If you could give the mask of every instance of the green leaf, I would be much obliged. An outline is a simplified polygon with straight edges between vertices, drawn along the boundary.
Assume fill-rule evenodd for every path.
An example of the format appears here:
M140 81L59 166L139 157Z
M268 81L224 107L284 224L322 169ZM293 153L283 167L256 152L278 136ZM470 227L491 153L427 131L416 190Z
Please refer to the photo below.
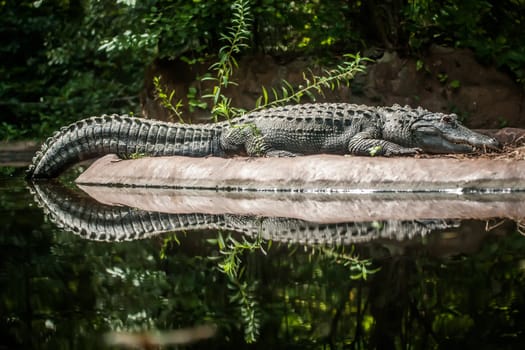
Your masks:
M369 151L370 156L372 156L372 157L376 155L382 150L382 146L381 145L377 145L375 146L370 148Z
M458 80L453 80L449 83L449 87L453 89L459 89L461 85L460 81Z
M424 67L424 62L422 60L418 59L416 62L416 71L419 71L423 69Z
M264 101L264 105L267 105L269 100L268 98L268 94L267 90L263 85L262 89Z

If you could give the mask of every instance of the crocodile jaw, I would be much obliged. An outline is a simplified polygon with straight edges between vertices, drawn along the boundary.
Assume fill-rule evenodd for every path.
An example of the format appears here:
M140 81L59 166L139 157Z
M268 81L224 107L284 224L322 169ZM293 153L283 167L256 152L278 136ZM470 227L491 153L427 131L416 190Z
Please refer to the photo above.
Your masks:
M457 127L458 133L449 133L442 135L448 142L456 144L458 146L464 146L469 147L473 149L479 148L480 149L486 149L499 150L500 146L499 142L495 139L486 135L480 134L460 125Z
M469 153L473 152L475 148L471 145L467 143L457 143L452 140L449 141L448 139L441 135L425 135L420 141L416 143L424 152L429 153L433 153L437 154L444 153Z
M412 132L414 147L420 147L424 152L431 153L468 153L472 152L476 149L491 149L496 150L500 149L499 142L493 138L473 131L458 123L455 118L451 120L449 115L445 123L441 120L427 120L423 123L415 123Z

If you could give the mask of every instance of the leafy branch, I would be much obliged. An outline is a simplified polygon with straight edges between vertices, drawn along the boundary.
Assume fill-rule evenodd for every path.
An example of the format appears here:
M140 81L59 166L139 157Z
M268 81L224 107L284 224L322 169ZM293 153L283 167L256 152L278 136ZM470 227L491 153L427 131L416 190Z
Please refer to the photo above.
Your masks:
M224 119L229 120L246 112L242 109L231 106L232 100L224 94L223 89L238 85L232 78L234 71L239 67L235 56L248 47L251 35L250 28L252 19L248 0L236 0L232 6L232 23L225 33L221 33L221 40L227 43L219 49L218 60L208 68L209 73L203 76L200 81L212 81L214 85L210 93L203 95L201 99L212 99L211 119L215 122ZM371 60L358 55L345 54L343 62L332 69L324 69L320 76L311 71L303 74L303 83L295 87L287 80L283 80L280 89L273 88L269 90L263 86L261 95L256 101L255 108L251 112L292 102L298 103L306 96L315 101L315 95L324 96L324 90L335 90L343 85L348 86L353 78L359 73L364 72L366 68L365 64ZM157 98L161 104L182 122L182 100L173 101L175 93L174 89L171 93L164 92L160 83L160 77L154 77L154 84ZM194 105L205 109L206 102L199 102L196 98L196 90L188 95L190 111Z
M251 36L250 27L252 19L248 0L237 0L232 5L232 24L228 29L227 33L221 34L221 39L227 43L219 50L218 61L210 66L209 70L214 72L215 76L206 75L201 80L209 80L215 83L211 93L203 96L203 98L211 98L213 102L212 115L214 121L218 121L219 117L229 119L243 112L242 110L231 107L231 99L227 97L222 93L222 89L226 88L230 85L237 85L237 83L231 79L234 69L238 68L238 63L234 55L239 53L244 49L249 47L248 42Z
M266 88L262 86L262 94L256 101L256 107L251 111L256 111L265 108L283 105L289 102L300 102L303 97L306 96L315 101L315 93L324 97L324 89L334 90L342 85L349 86L351 80L359 73L365 71L366 67L364 63L372 60L365 58L359 56L361 55L344 54L345 60L335 68L331 69L325 69L323 75L319 76L310 71L309 74L303 73L303 80L305 84L295 88L286 80L282 80L282 86L280 91L274 88L271 89L272 97Z
M154 76L153 81L155 92L155 98L162 106L170 111L170 116L172 119L175 115L177 117L180 123L184 123L184 120L182 114L181 108L183 107L183 103L180 99L174 103L173 100L175 96L175 88L168 94L166 90L162 87L161 82L161 76Z

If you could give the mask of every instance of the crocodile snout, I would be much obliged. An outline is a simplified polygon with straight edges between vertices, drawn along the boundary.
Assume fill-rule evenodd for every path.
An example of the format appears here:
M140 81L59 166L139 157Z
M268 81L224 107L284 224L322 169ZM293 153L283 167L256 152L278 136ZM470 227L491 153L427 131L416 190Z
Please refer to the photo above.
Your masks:
M492 137L482 134L472 132L475 134L473 136L469 138L469 143L475 147L496 150L500 150L501 146L500 142L496 139Z
M498 140L494 138L489 138L491 139L486 145L486 147L490 148L494 150L501 150L501 144Z

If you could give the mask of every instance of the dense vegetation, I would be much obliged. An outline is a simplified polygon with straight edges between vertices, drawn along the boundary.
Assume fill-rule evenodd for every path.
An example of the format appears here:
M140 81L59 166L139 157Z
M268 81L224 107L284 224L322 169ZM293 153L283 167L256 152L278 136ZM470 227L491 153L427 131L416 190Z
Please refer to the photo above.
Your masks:
M17 1L0 1L0 35L2 39L0 73L2 77L0 84L0 139L43 137L59 126L89 115L116 112L137 112L140 103L138 95L143 83L145 68L156 60L180 59L193 63L213 60L224 43L220 36L231 27L232 1L172 0L120 0L106 1L84 0L21 0ZM274 0L249 0L251 15L248 51L280 55L305 55L319 57L336 57L344 53L363 51L372 47L396 50L404 55L420 55L431 44L472 48L481 61L496 65L508 71L522 84L525 80L525 0L439 0L395 0L385 3L374 1L311 0L296 2L285 2Z

